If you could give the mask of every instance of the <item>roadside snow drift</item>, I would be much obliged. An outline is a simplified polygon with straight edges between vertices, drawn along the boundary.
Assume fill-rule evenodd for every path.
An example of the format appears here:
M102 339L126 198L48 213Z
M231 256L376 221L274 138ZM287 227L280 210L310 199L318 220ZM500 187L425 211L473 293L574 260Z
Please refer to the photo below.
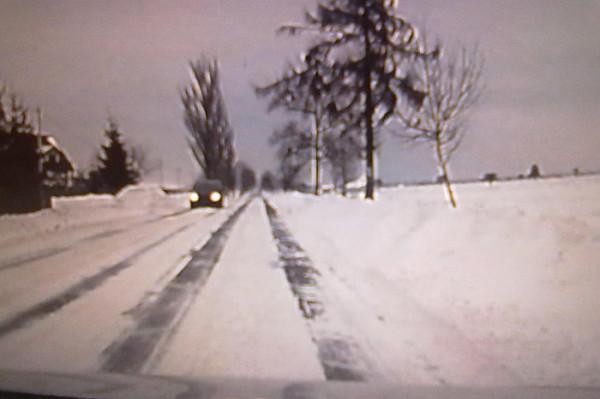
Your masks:
M115 196L107 194L70 197L56 197L52 199L52 208L29 214L21 215L0 215L0 243L33 236L37 234L50 232L66 228L115 221L119 221L129 218L144 218L168 215L188 208L187 194L167 195L156 185L148 185L128 186Z
M400 304L408 301L424 312L441 328L459 333L462 340L453 340L431 331L422 331L432 335L422 348L432 345L448 348L463 340L477 348L477 356L489 358L520 384L547 385L600 385L600 177L582 177L487 184L457 185L459 209L453 210L446 205L442 186L406 187L382 190L375 203L331 195L318 198L302 194L279 194L269 197L303 247L318 266L335 272L342 282L352 282L353 295L369 305L383 325L379 335L389 334L389 340L405 347L395 353L406 357L397 361L410 362L410 356L422 359L428 371L435 371L444 361L443 356L425 359L422 353L410 352L420 344L411 338L402 342L404 332L414 327ZM385 290L396 292L395 296L382 297Z

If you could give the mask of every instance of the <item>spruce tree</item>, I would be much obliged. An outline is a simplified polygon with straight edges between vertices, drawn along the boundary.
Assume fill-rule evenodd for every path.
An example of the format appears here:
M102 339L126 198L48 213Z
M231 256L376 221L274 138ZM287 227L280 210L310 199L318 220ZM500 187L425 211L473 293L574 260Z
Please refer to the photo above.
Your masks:
M37 137L33 136L34 130L29 120L29 112L13 93L6 100L7 90L0 83L0 186L14 186L37 187L41 184L41 176L38 170L39 160Z
M107 141L101 148L101 153L98 157L99 165L97 171L97 176L101 185L100 191L115 194L125 186L137 183L140 177L140 173L132 159L122 139L122 134L119 130L118 124L113 120L109 120L108 126L104 132Z

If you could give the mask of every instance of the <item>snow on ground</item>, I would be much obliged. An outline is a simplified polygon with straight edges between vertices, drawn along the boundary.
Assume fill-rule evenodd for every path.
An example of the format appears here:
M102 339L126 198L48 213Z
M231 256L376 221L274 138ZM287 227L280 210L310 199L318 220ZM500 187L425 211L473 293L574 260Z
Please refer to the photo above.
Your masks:
M267 197L316 268L326 316L335 324L330 329L362 348L375 379L405 384L503 385L600 385L600 314L595 308L600 302L600 260L600 176L570 179L458 185L459 210L448 209L440 186L391 188L382 190L377 201L369 202L332 195L274 194ZM82 372L99 370L104 350L131 326L140 303L153 300L189 259L190 249L204 242L235 208L236 203L221 211L202 209L185 212L185 197L171 199L150 188L134 188L117 196L62 200L54 209L30 215L0 217L0 237L0 321L4 322L37 304L52 304L41 308L29 324L6 333L0 341L0 368ZM262 201L253 200L232 229L219 262L179 325L171 331L150 372L170 375L310 379L323 379L318 349L282 269ZM96 286L81 282L116 267L119 271ZM69 300L58 310L51 309L65 298ZM74 300L69 288L78 287Z
M0 215L0 244L16 242L21 239L44 233L52 233L58 230L86 225L114 222L128 218L139 220L168 214L183 210L189 207L187 200L187 194L167 195L156 185L148 185L128 186L116 196L106 194L56 198L52 198L53 208L22 215Z
M473 376L488 376L486 383L492 383L499 372L481 373L483 369L504 370L505 376L494 382L541 385L600 385L600 290L600 177L583 177L485 184L457 185L459 208L453 211L446 204L441 186L408 187L383 189L374 203L330 195L319 198L302 194L277 194L270 197L295 236L319 268L338 276L339 282L351 287L351 295L364 303L365 320L376 316L382 327L372 327L369 321L359 327L388 342L389 354L382 353L382 362L396 375L404 371L394 366L392 356L405 356L394 363L413 364L440 376L437 382L470 383ZM405 307L420 310L423 317L406 315ZM414 369L411 381L427 381ZM473 346L474 350L461 350L458 346ZM427 352L430 345L437 350Z
M128 326L140 300L151 298L164 287L189 259L190 251L204 243L210 235L226 218L228 211L218 212L207 209L196 209L189 212L159 219L153 222L132 226L113 235L99 236L72 247L66 248L64 252L21 264L16 267L2 270L0 281L0 320L4 322L14 315L37 304L49 301L85 279L98 274L114 265L123 264L123 270L108 278L96 287L82 287L78 297L71 301L70 295L63 295L67 303L56 311L50 311L35 318L24 328L18 329L0 338L0 369L30 370L79 373L98 371L102 352Z
M323 380L323 374L317 358L317 351L312 343L294 299L288 287L283 270L278 267L276 250L272 239L262 201L254 200L242 215L233 230L222 255L205 287L198 296L178 329L165 356L153 374L192 377L222 377L299 380Z

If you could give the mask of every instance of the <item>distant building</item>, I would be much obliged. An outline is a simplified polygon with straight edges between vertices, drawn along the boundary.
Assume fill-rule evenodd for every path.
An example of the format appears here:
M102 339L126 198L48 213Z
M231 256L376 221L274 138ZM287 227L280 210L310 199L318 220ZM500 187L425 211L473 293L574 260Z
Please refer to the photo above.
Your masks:
M44 184L49 187L59 187L65 189L72 187L76 169L74 164L64 150L60 148L54 137L47 135L41 135L41 142L42 169L44 178Z

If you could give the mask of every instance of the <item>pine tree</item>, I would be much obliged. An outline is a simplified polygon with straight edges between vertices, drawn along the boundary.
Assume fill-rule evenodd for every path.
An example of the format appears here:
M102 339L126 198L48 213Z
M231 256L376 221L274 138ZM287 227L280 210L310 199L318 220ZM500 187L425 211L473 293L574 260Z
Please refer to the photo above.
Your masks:
M14 94L9 94L6 88L0 82L0 213L9 212L28 212L49 206L43 193L43 179L39 169L38 137L33 134L34 130L32 125L29 121L29 114L27 109Z
M37 187L41 182L41 175L38 170L39 160L37 137L33 136L34 130L29 120L29 115L28 111L14 94L10 95L8 101L5 97L8 91L0 83L0 186L10 185L11 186L18 185L30 187Z
M125 186L137 183L140 178L140 174L127 149L122 139L122 134L119 130L118 124L114 120L110 119L104 133L107 141L101 148L101 153L98 157L99 165L97 171L97 178L101 186L99 191L115 194Z
M29 120L29 115L28 111L19 100L15 94L10 94L9 100L4 99L8 92L7 88L0 83L0 134L14 134L25 133L30 134L34 132L34 129Z

